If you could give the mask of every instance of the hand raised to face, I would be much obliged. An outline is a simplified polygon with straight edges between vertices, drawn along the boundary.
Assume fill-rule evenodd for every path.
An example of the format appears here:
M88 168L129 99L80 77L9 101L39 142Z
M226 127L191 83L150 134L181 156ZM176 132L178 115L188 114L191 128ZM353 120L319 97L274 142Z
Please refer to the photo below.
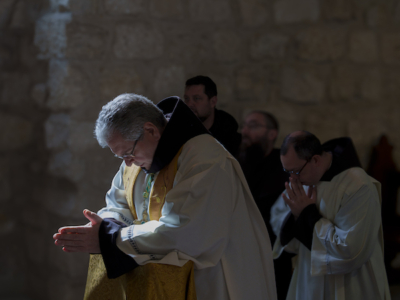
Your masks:
M289 207L296 220L297 219L305 207L309 206L308 205L316 203L317 194L317 190L315 186L310 186L307 195L299 179L290 177L290 185L287 181L285 184L286 191L288 195L287 197L285 193L282 193L282 196L285 202Z

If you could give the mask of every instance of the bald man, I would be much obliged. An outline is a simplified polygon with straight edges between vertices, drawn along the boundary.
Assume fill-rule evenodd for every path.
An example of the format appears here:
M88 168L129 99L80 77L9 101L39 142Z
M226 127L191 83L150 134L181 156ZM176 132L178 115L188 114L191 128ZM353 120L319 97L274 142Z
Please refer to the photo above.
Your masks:
M334 139L322 145L316 136L306 131L297 131L287 136L281 147L281 159L284 170L291 176L285 186L285 191L274 205L271 212L271 224L278 237L274 246L274 257L278 257L284 250L298 254L297 260L288 294L287 299L372 299L391 299L383 259L383 240L380 207L380 183L366 174L361 166L351 140L347 138Z

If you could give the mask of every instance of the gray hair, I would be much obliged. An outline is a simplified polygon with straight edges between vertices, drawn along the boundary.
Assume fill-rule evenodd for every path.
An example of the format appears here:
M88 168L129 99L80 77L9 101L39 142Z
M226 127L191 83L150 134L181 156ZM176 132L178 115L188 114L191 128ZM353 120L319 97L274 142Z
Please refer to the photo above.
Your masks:
M121 94L114 99L103 106L95 125L95 135L101 147L106 147L109 141L116 132L120 133L125 140L130 141L134 141L138 139L143 132L143 127L146 122L152 122L158 129L163 130L167 122L167 121L162 112L154 103L142 95L128 94Z

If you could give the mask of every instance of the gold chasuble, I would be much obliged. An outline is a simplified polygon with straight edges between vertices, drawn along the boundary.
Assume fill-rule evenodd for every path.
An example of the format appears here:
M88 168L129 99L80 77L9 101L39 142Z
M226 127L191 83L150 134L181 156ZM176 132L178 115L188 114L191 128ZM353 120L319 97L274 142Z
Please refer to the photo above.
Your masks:
M135 269L115 279L108 279L106 269L101 254L90 255L88 274L84 300L150 300L159 299L167 300L171 299L182 300L196 300L196 295L194 277L194 265L192 261L187 262L183 267L163 264L150 263L136 267ZM154 183L149 200L149 214L150 220L159 220L166 195L173 186L174 179L177 171L177 163L182 147L171 162L160 171ZM138 219L135 208L133 197L134 185L141 168L134 165L130 167L125 167L123 178L127 201L134 219Z

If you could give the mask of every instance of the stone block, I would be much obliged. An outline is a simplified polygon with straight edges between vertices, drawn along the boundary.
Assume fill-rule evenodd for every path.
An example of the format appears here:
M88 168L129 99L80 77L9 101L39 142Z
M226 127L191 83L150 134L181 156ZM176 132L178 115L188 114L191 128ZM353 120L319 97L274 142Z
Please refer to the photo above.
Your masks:
M178 65L172 65L167 67L161 68L158 69L154 80L154 89L156 97L153 101L157 103L161 100L167 97L172 96L182 96L184 89L184 84L186 79L185 76L185 71L183 67Z
M356 88L357 76L355 71L353 67L347 66L338 66L334 69L333 74L329 88L329 94L332 102L342 102L349 101L357 97Z
M152 16L160 18L182 19L184 16L184 9L181 0L171 0L167 1L161 0L152 0L150 3L150 11Z
M317 28L313 28L304 31L300 33L296 36L297 48L297 56L302 59L312 61L318 62L331 61L339 58L343 56L345 52L346 48L346 33L341 30L336 30Z
M322 143L331 139L344 136L346 135L346 126L348 118L347 114L343 112L343 108L334 106L329 106L325 105L308 111L307 115L304 119L304 129L314 134L319 138Z
M13 6L16 2L16 0L4 0L0 1L0 28L4 27L7 25L11 18L13 9Z
M247 66L248 67L243 67L237 70L235 76L235 94L236 98L240 101L253 102L260 102L268 100L270 87L269 84L269 74L267 70L261 67Z
M47 229L49 224L49 219L47 213L42 208L42 207L34 205L32 205L27 207L21 211L21 216L20 220L23 225L31 229L36 231L37 230L43 231Z
M46 181L46 186L34 187L32 195L33 202L40 206L42 209L53 216L65 217L71 216L71 214L74 210L76 203L78 200L76 196L77 194L77 189L75 184L68 180L60 177L48 177Z
M270 18L270 14L267 8L266 2L258 0L239 0L241 18L244 26L253 27L262 25L266 23Z
M380 101L383 93L382 87L383 81L382 75L379 69L373 68L362 68L362 69L350 66L337 66L334 70L329 89L330 98L332 102L353 103L363 103L366 101L370 103Z
M47 84L49 88L49 99L47 102L47 107L54 111L57 111L76 108L84 102L88 96L89 90L89 80L86 74L82 72L79 68L71 65L66 61L54 60L50 60L49 67L49 78Z
M33 138L33 134L34 124L31 122L16 115L10 114L5 114L0 112L0 128L2 128L2 133L0 136L0 151L13 151L26 146L31 142Z
M4 179L0 179L0 190L2 191L0 194L0 204L3 205L7 205L12 196L12 191L10 179L6 178L2 178Z
M51 236L46 236L44 230L39 230L36 228L27 227L24 231L25 244L27 247L28 259L33 263L39 265L44 265L46 260L47 246L48 244L52 244Z
M101 59L104 55L107 48L107 44L109 37L109 32L101 27L92 25L72 23L68 24L66 32L67 34L67 40L66 57L70 59Z
M382 75L379 69L371 68L360 74L361 81L360 86L361 96L370 103L374 102L377 103L382 101Z
M84 175L86 165L84 160L78 155L73 155L68 149L59 152L53 153L50 158L48 168L48 172L53 175L56 176L68 179L72 182L76 182L82 179Z
M385 118L385 114L382 114L383 110L378 106L369 106L359 107L358 105L357 109L352 110L352 117L348 121L347 126L347 130L348 134L352 139L358 153L361 163L364 168L367 167L368 162L370 157L370 151L375 141L379 138L381 134L387 132L387 127L384 122Z
M382 51L383 61L387 64L394 64L399 65L400 63L400 37L398 33L383 33L382 36Z
M289 38L284 35L272 33L262 33L254 35L250 43L250 54L253 59L263 59L268 58L279 59L285 57L287 47L289 42Z
M363 103L366 101L370 103L375 102L380 100L382 96L382 76L379 70L374 68L364 68L362 69L350 66L337 66L334 70L329 89L329 93L331 101L339 103L339 102L346 103Z
M69 10L69 0L50 0L49 2L50 6L50 10L52 11L59 12L64 12Z
M394 15L393 20L395 24L400 24L400 2L398 2L395 7L394 10Z
M330 20L348 20L353 18L354 16L354 6L352 2L353 1L343 0L332 0L328 1L323 1L322 4L322 8L323 14L325 19Z
M73 153L78 155L82 153L89 152L98 146L97 140L95 138L93 133L95 125L94 122L82 122L72 121L70 125L70 134L68 142L69 148Z
M113 48L115 56L120 59L149 59L156 58L162 55L164 46L163 36L159 30L151 26L141 23L142 24L128 25L116 25L115 43Z
M69 138L70 132L70 126L71 122L69 114L59 113L61 114L53 114L49 116L44 125L45 129L46 147L52 149L59 149L67 147L67 142Z
M235 32L231 31L218 31L213 34L213 40L214 48L216 55L217 59L222 62L232 62L237 60L241 58L242 52L242 45L243 47L242 39Z
M387 70L383 75L383 89L382 89L384 93L383 98L384 99L390 103L390 102L398 104L398 99L400 99L400 72L395 70Z
M14 7L14 8L10 23L10 28L14 30L21 30L26 29L29 24L29 18L27 9L25 1L18 1Z
M301 104L316 104L322 102L324 98L325 94L325 83L321 77L313 72L305 70L301 70L290 67L287 67L283 69L281 77L281 93L282 97L288 100Z
M11 72L13 73L8 73L4 74L3 87L1 93L0 103L9 106L23 106L29 104L29 98L27 97L29 94L29 89L31 82L31 78L30 80L29 74L25 73L15 72Z
M104 196L110 186L111 182L118 171L122 161L114 156L111 151L107 148L103 148L97 147L97 149L90 153L84 156L86 166L85 175L85 182L77 182L80 194L83 190L87 191L91 188L85 186L86 184L91 186L95 188L93 188L101 191L101 197L96 201L100 201L104 207Z
M43 107L47 98L47 85L43 83L39 83L39 84L34 85L32 89L31 90L30 95L31 97L39 107Z
M142 13L146 11L146 1L144 0L134 0L136 1L128 0L104 0L104 8L107 13L112 14L128 14L126 15Z
M24 286L26 278L24 270L25 259L24 250L22 247L18 247L16 243L7 243L7 246L1 247L0 254L0 265L2 266L2 270L0 278L0 295L9 295L16 294L16 292L20 290L22 286ZM19 234L19 232L15 232L15 234Z
M98 7L97 3L97 0L88 0L84 1L80 0L69 0L69 8L73 15L92 14L98 13L97 12Z
M15 57L12 52L12 48L1 45L0 46L0 65L2 68L4 70L12 68L15 66L16 60L14 57Z
M168 56L168 59L172 59L192 65L197 63L201 64L201 62L205 60L209 60L215 56L214 48L212 47L213 41L213 37L208 31L204 30L199 30L196 34L196 38L193 38L193 33L190 29L186 28L171 28L169 31L168 42L165 46L165 51Z
M387 10L387 6L382 3L379 4L381 5L376 5L368 9L367 13L366 14L366 21L370 28L382 28L388 26L390 21L390 16Z
M209 0L190 0L189 5L189 9L190 15L192 20L196 22L205 22L203 23L212 22L218 22L229 21L233 16L231 5L229 0L221 0L217 1Z
M374 32L366 31L361 32L354 32L350 37L350 51L349 56L352 61L359 63L371 63L376 61L378 57L378 47L376 35Z
M99 86L102 97L105 101L110 101L120 94L125 93L129 93L144 94L144 88L142 79L133 68L122 67L112 66L106 66L100 71L99 78Z
M96 212L102 208L106 206L105 199L106 192L110 185L112 180L112 176L109 177L106 184L93 184L89 182L79 182L78 193L77 198L78 196L79 201L77 202L75 210L77 215L81 214L84 209L89 209ZM96 178L98 180L100 179L98 175L94 175L93 182ZM102 182L105 178L101 178Z
M39 50L38 59L45 59L56 58L60 59L65 57L65 51L67 43L66 30L66 26L71 20L71 13L67 12L63 13L49 13L44 15L36 21L34 43L38 48Z
M320 14L319 0L305 0L301 1L293 0L278 0L274 5L274 12L275 20L277 24L282 24L302 22L314 22L318 21Z

